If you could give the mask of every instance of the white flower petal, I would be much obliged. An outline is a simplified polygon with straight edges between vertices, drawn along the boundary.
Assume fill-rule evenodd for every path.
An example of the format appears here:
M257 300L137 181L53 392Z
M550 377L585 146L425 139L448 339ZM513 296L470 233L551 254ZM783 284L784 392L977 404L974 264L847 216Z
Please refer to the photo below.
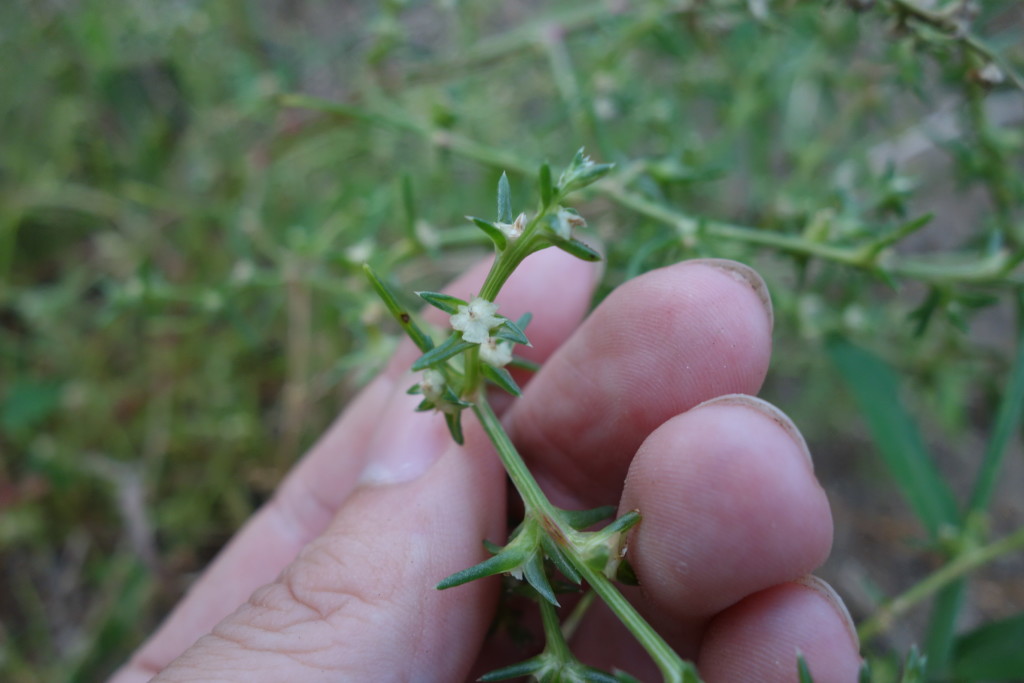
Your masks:
M452 328L461 332L464 340L471 343L482 343L487 340L490 330L502 324L502 318L495 315L498 308L497 304L478 297L465 306L459 305L457 311L449 320Z
M480 358L485 362L493 367L503 367L512 361L512 349L513 345L510 341L500 340L493 337L489 337L481 344L480 353Z

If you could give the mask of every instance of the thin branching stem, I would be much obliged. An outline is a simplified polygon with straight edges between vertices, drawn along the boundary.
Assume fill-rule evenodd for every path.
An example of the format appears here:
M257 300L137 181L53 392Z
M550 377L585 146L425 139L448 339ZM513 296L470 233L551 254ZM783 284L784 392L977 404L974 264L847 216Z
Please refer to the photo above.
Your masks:
M748 226L696 217L652 199L611 179L593 186L589 190L637 213L668 226L677 232L681 242L692 245L701 240L721 240L770 247L789 254L817 258L895 278L905 278L933 284L965 284L1017 288L1024 286L1024 277L1011 272L1019 261L1007 248L976 256L954 259L945 254L934 257L914 257L885 250L874 254L871 242L846 245L836 245L809 239L802 235L775 232ZM437 147L493 167L530 175L534 166L513 153L481 143L449 130L438 130L426 123L413 120L404 113L366 109L301 95L287 95L280 98L283 105L307 108L377 124L383 124L420 135Z
M860 625L858 633L862 641L870 639L887 630L900 617L916 605L967 574L1001 556L1024 549L1024 526L1012 534L987 545L969 549L883 606L869 619Z
M495 446L509 476L527 507L527 514L542 515L545 519L545 527L555 531L561 538L557 540L573 566L636 638L652 658L664 676L665 681L682 682L687 671L697 674L690 664L683 661L661 637L644 619L604 574L591 567L579 551L567 540L571 535L571 530L563 526L556 509L543 492L525 464L486 399L482 394L473 409L486 433Z

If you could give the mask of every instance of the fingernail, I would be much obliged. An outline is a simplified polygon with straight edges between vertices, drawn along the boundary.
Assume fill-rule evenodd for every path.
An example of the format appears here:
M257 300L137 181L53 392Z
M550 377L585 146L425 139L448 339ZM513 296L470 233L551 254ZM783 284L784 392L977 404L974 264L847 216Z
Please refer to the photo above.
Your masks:
M770 329L773 327L774 319L773 308L769 291L762 277L752 268L739 262L727 259L720 259L708 258L692 260L691 263L703 264L717 269L728 274L738 281L750 287L761 302L768 317Z
M744 394L729 394L714 398L699 404L696 408L712 405L733 405L752 409L771 419L777 424L790 436L806 459L813 472L814 462L807 443L797 427L787 415L773 405L757 397Z
M794 582L813 590L826 598L843 620L854 645L859 651L860 645L855 624L849 611L839 594L824 580L814 575L808 574Z
M391 420L377 425L375 433L368 446L368 458L358 482L359 486L374 486L404 483L419 478L439 459L449 439L444 417L434 411L416 412L415 408L421 400L422 396L410 396L398 389L389 403L381 413L382 417L392 416Z

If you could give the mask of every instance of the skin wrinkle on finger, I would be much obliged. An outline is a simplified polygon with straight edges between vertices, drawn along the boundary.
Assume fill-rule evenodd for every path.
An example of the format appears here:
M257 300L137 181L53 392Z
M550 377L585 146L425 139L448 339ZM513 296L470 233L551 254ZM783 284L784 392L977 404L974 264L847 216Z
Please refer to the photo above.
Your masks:
M717 379L726 384L733 381L738 377L740 382L749 382L753 373L748 372L747 368L741 367L745 363L752 366L757 364L751 361L751 356L757 355L748 353L749 349L740 349L741 344L736 338L736 330L730 328L729 321L720 321L719 325L703 325L701 332L705 338L702 343L710 347L719 347L717 355L713 356L712 360L720 362L717 366L709 361L707 370L708 374L720 374ZM725 296L710 306L704 308L705 313L708 309L722 309L732 298L734 303L738 303L741 309L746 305L741 301L742 297L735 296L735 292L742 291L743 284L728 276L723 276L719 273L709 276L705 273L704 280L713 280L716 276L721 281L719 285L711 288L721 294L723 289L727 289L732 286L734 290L733 296ZM671 320L674 315L665 315L665 311L674 312L673 303L678 298L670 292L657 292L656 302L660 305L649 307L656 321L655 326L669 319L669 328L674 325L683 326L682 320ZM657 379L654 390L656 394L670 392L676 389L675 385L667 378L663 377L663 373L656 373L652 375ZM648 418L646 411L639 409L635 415L630 414L628 406L619 406L629 419L624 419L624 423L629 427L629 422L634 422L638 419ZM410 642L419 642L424 638L430 638L429 634L424 635L424 623L417 621L419 629L417 634L404 634ZM622 383L626 386L631 386L641 390L652 391L651 382L637 381L627 377L628 381ZM646 338L642 335L633 339L638 339L638 343L646 343L651 344L658 339L658 334L649 334ZM691 269L700 271L715 272L706 266L699 266ZM738 315L748 323L752 322L750 316L742 312ZM611 402L621 402L621 398L614 396ZM756 339L752 346L757 350L758 343ZM729 371L734 373L736 377L729 378ZM646 367L646 374L650 375L651 369ZM692 295L692 290L686 290L688 295ZM723 285L722 282L730 282L730 285ZM760 376L755 383L760 384ZM607 391L603 396L608 399ZM364 631L367 624L363 624ZM763 337L768 338L767 333ZM369 495L369 491L363 491ZM356 497L361 496L357 492Z
M758 397L742 394L728 394L708 400L695 407L699 408L714 405L732 405L744 407L757 411L774 421L789 435L805 458L812 471L814 470L814 462L808 446L802 434L789 417L775 406Z
M630 540L630 556L647 595L662 609L683 620L710 616L753 592L806 575L824 561L831 547L832 522L828 502L797 442L772 417L744 405L709 403L669 420L644 442L632 464L619 510L640 509L644 518Z
M616 289L557 352L525 390L523 399L512 408L506 422L511 435L556 504L586 506L615 502L631 456L647 434L665 420L705 400L727 393L756 393L766 373L770 351L770 320L759 297L749 285L714 266L683 263L639 276Z
M131 668L151 674L158 671L249 597L256 588L273 580L283 567L293 560L304 545L323 530L333 515L339 495L348 495L345 482L355 479L362 467L363 443L371 437L374 430L364 428L373 416L379 416L395 389L394 382L386 378L379 378L369 385L314 446L304 460L286 478L273 498L250 519L212 563L155 634L134 654L125 671L115 675L114 682L130 675ZM338 452L347 452L351 457L343 458L331 457ZM334 488L324 486L322 482L334 482Z
M321 532L351 492L367 458L366 445L373 436L376 427L407 416L403 405L401 414L387 415L384 409L393 393L406 388L396 386L397 378L403 377L419 352L407 339L385 371L367 386L288 475L269 504L255 514L211 564L174 611L114 678L117 683L148 679L245 600L258 587L272 580L295 556L303 544ZM529 331L535 346L523 354L541 361L572 332L585 313L600 269L552 249L530 257L508 283L501 297L510 312L532 310L539 313ZM445 289L457 294L479 289L490 263L480 263ZM549 292L556 281L561 279L560 298L552 302ZM426 315L443 324L446 317L433 308Z
M353 490L358 475L364 467L370 444L380 437L380 416L386 414L400 391L394 378L384 375L374 379L361 393L359 398L312 448L309 454L285 479L272 499L272 503L280 512L282 522L291 529L300 547L314 538L327 526L337 509ZM335 457L343 452L346 457Z
M816 683L853 683L857 681L861 660L856 648L848 636L846 624L829 600L813 589L797 583L786 583L765 590L750 596L718 615L710 625L703 641L697 664L708 683L754 680L770 683L791 683L797 680L797 652L802 653Z
M497 537L504 525L503 473L477 425L467 425L467 448L450 447L434 467L420 479L400 485L359 487L325 533L308 546L274 584L257 592L249 602L214 630L218 636L257 645L254 657L264 658L271 671L299 642L304 664L312 670L330 673L307 680L337 680L339 675L358 680L410 680L413 671L437 671L442 680L456 680L468 669L487 628L496 595L496 582L479 582L447 591L433 591L433 585L447 574L484 559L480 539ZM205 656L202 651L191 651L170 671ZM398 651L406 654L390 668L381 664ZM262 673L251 680L282 680Z

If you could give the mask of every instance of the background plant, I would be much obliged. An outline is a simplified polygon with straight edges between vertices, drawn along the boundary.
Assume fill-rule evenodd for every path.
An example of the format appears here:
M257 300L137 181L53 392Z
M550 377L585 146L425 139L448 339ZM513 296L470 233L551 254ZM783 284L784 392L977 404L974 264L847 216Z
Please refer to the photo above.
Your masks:
M580 208L608 246L605 290L641 271L690 256L738 257L766 274L776 306L776 363L764 394L805 428L837 513L837 549L824 574L849 599L879 680L888 680L911 643L927 651L930 678L1020 679L1024 600L1021 566L1020 333L1022 206L1022 8L1010 0L987 2L635 2L612 8L601 3L371 2L57 3L16 0L0 5L0 352L0 671L4 680L95 680L121 660L392 347L397 332L362 276L364 260L408 289L430 289L483 252L485 236L462 215L490 215L497 178L507 169L514 192L526 192L541 161L568 159L581 144L597 159L619 165Z

